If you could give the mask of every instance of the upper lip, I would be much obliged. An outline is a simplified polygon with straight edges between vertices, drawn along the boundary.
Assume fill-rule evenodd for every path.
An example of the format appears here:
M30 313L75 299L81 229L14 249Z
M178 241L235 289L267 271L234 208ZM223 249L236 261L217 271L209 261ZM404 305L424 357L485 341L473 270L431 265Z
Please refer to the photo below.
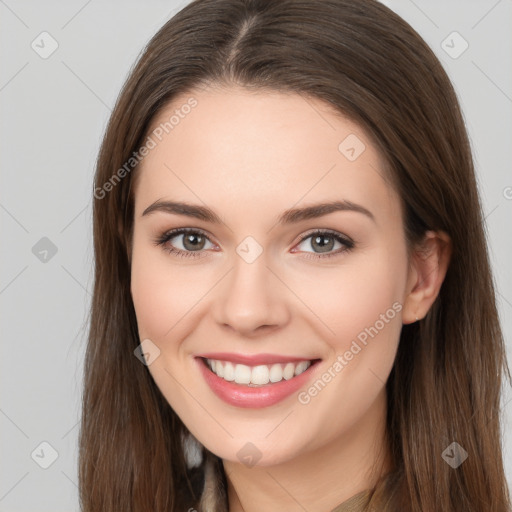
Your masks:
M313 361L314 359L306 357L289 356L276 354L255 354L251 355L234 353L227 353L224 352L220 353L207 353L196 355L198 357L215 360L228 361L234 363L250 366L294 362L309 361Z

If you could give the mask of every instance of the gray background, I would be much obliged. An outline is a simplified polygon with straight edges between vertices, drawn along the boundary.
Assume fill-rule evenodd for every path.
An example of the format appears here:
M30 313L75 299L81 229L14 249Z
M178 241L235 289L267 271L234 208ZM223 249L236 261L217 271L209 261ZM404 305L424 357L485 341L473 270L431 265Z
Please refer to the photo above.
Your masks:
M77 511L77 442L83 355L92 283L91 203L94 162L107 120L124 79L146 42L169 17L188 2L164 1L57 1L0 0L1 51L0 82L2 183L0 189L0 217L3 237L0 276L1 333L2 337L0 423L1 433L0 512ZM428 42L445 66L457 89L472 142L488 231L491 256L498 293L499 306L510 357L512 325L512 244L510 236L512 205L512 113L512 0L467 0L461 1L391 0L384 2L408 21ZM508 386L503 396L505 456L508 481L512 482L512 449L511 445L512 393ZM47 57L53 41L40 33L47 31L58 44L57 50Z

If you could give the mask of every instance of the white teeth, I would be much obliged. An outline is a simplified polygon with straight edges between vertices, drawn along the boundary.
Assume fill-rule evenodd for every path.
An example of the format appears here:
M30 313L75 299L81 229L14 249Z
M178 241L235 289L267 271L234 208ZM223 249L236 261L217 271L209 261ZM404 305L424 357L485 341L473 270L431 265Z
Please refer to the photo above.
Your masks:
M280 364L274 364L270 369L270 374L269 378L270 382L274 382L273 383L281 381L283 377L283 372L282 368Z
M225 361L207 359L207 364L213 373L227 381L233 381L239 384L253 386L259 386L271 383L276 383L282 380L289 380L307 370L311 366L311 361L301 361L297 363L290 362L285 364L261 365L252 367L242 364L235 364Z
M298 363L296 367L295 368L295 373L294 371L295 376L297 376L304 372L309 366L309 362L304 361L299 363Z
M225 362L227 363L224 363L224 373L223 378L227 381L234 381L235 379L235 370L233 364L229 362Z
M251 379L251 383L257 385L264 385L269 383L269 368L265 365L259 365L252 369Z
M251 381L251 368L245 365L241 364L237 364L235 368L235 382L239 384L249 384Z
M289 380L294 376L295 366L293 363L287 363L283 371L283 376L285 380Z

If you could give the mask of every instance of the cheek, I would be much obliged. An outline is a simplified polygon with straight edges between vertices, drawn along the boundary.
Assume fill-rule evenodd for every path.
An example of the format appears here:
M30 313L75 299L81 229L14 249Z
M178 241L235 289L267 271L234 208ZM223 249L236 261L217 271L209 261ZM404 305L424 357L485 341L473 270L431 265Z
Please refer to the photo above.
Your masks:
M301 283L302 295L309 306L325 327L326 338L337 353L348 349L352 341L358 337L364 338L366 330L376 326L379 331L390 331L388 324L397 324L401 327L400 316L402 296L405 280L405 272L400 271L407 263L402 262L399 255L394 260L375 253L367 258L358 258L336 270L330 268L328 273L317 273L315 278L309 278Z
M137 319L138 326L141 339L149 338L157 343L170 331L182 315L183 304L188 302L186 298L188 288L181 283L179 269L168 264L165 253L159 248L143 246L134 235L134 243L132 256L131 277L131 292Z
M172 311L171 294L166 289L165 283L162 283L162 276L158 267L154 265L150 252L139 249L135 238L134 249L132 255L131 280L131 292L137 319L140 337L143 338L158 339L160 334L165 327L165 323L171 320L166 318L164 311ZM169 329L170 325L166 327Z
M140 339L148 338L164 347L170 339L180 339L185 336L196 322L201 310L200 304L219 277L208 267L180 265L162 249L158 247L138 245L134 237L134 247L132 255L131 282L131 292L137 319Z
M311 283L303 290L309 290L307 302L315 306L315 311L332 332L323 338L329 346L330 352L322 373L298 396L299 402L304 405L304 414L313 431L323 429L328 436L336 437L340 431L349 429L370 410L376 399L381 394L394 363L401 330L402 291L404 282L406 261L397 253L393 259L376 252L367 258L360 258L356 264L343 266L328 280L318 279L314 288ZM322 417L330 420L329 426L322 425Z

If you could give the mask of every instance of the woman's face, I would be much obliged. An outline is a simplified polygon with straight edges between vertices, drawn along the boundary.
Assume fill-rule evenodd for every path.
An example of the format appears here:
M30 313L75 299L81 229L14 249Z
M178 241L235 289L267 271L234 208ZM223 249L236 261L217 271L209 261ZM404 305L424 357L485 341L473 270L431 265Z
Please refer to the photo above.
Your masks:
M131 287L141 341L150 361L148 368L158 387L189 430L211 451L226 460L272 465L359 435L368 435L385 416L385 384L395 359L409 279L407 253L399 198L386 178L382 161L374 146L359 126L334 113L326 103L292 94L253 92L234 88L197 91L178 97L156 118L136 185ZM214 372L206 364L212 359Z

